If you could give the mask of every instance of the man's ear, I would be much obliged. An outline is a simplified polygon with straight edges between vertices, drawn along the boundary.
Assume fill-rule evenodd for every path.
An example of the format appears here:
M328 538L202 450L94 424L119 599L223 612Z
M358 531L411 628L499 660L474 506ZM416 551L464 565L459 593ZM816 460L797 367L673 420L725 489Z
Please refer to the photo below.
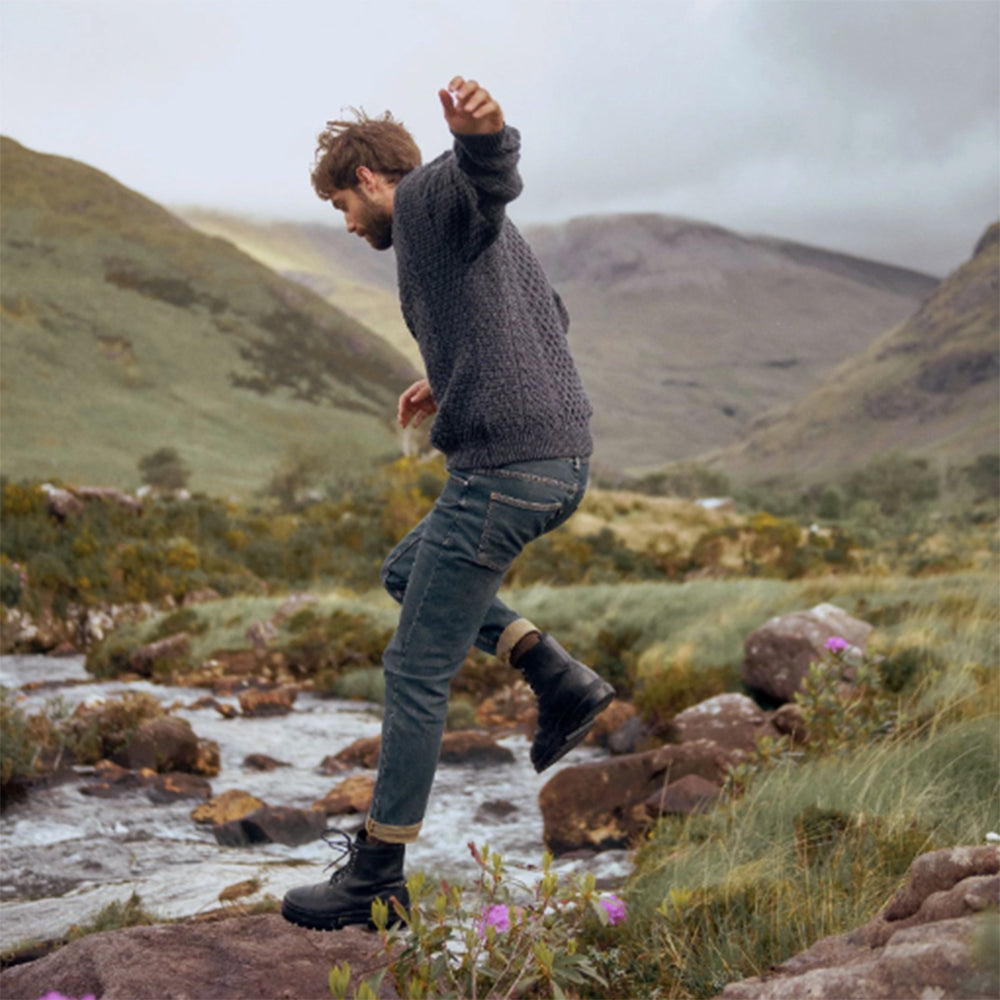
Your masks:
M376 174L366 166L360 166L356 168L356 176L360 187L370 194L374 193L378 186L378 178Z

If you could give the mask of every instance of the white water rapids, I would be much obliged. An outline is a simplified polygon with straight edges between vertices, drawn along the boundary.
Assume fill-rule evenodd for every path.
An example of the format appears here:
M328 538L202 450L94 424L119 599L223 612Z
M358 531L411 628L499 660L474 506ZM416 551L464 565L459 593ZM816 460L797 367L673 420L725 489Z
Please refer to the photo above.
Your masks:
M322 840L296 847L272 844L243 848L220 847L208 826L195 824L189 815L200 802L190 799L154 805L141 788L111 800L80 794L82 779L38 790L8 807L0 819L1 866L0 871L0 948L61 935L72 925L89 921L102 906L138 893L147 909L163 919L186 916L217 907L219 893L229 885L257 876L262 891L280 898L290 886L323 880L323 867L336 856ZM211 781L213 795L241 788L272 805L308 808L352 772L332 777L319 773L319 761L363 737L377 736L381 725L373 705L317 698L303 692L289 716L225 719L213 709L174 708L174 714L189 721L197 736L218 742L221 755L221 773ZM420 840L407 850L407 871L420 870L458 882L470 882L477 872L466 845L470 840L501 852L509 864L541 865L544 831L537 794L558 768L602 756L600 751L579 748L542 776L536 775L529 761L529 744L522 735L500 741L515 754L515 763L485 767L440 765ZM70 710L82 701L112 698L130 689L153 693L165 706L190 706L205 690L159 686L148 683L89 682L81 657L61 658L0 656L0 684L15 691L27 682L62 681L68 686L18 694L18 705L29 714L42 711L55 696ZM590 871L608 884L624 878L631 869L627 852L615 851L555 863L556 872ZM291 765L265 773L244 768L243 761L251 753L264 753ZM515 807L501 819L476 818L481 806L498 800ZM330 824L353 830L360 826L361 816L330 817Z

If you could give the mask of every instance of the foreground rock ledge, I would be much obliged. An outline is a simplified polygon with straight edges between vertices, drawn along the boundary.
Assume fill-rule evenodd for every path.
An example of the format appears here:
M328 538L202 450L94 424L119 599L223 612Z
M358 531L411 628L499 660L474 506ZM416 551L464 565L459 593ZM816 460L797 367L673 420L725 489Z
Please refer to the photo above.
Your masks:
M104 1000L330 1000L328 977L331 968L347 960L354 974L351 990L365 977L385 965L378 935L353 928L327 933L296 928L274 913L230 918L211 923L205 921L131 928L90 935L36 961L8 969L0 975L0 994L7 1000L36 1000L54 989L70 997L96 996ZM398 1000L387 976L378 993L380 1000Z

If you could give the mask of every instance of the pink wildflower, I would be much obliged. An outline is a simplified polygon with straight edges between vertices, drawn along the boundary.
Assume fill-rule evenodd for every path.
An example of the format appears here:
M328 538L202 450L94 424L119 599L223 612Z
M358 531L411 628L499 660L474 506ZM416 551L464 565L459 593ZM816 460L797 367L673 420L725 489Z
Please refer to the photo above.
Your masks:
M74 998L66 996L60 992L56 991L50 991L38 999L41 1000L74 1000ZM79 1000L96 1000L92 993L87 995Z
M845 650L849 647L849 643L841 637L837 636L833 636L826 640L824 645L825 649L835 654L839 653Z
M510 912L509 907L500 904L484 907L478 927L478 932L481 937L485 937L488 928L492 927L498 932L504 932L510 929Z
M626 909L625 902L616 895L611 895L606 897L602 897L599 902L606 912L609 919L609 924L613 926L618 923L623 922L626 918Z

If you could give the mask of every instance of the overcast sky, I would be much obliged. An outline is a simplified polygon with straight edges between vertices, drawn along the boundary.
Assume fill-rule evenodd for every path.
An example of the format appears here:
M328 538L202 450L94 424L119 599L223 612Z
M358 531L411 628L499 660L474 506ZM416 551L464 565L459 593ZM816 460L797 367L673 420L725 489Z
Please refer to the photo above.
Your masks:
M0 0L0 130L32 148L84 160L160 203L233 209L267 218L336 220L307 183L316 133L351 104L373 113L389 108L410 127L428 159L449 145L435 92L456 73L476 78L491 90L522 134L525 192L510 212L519 223L562 221L580 215L646 210L708 221L740 231L780 236L944 275L966 259L985 227L1000 214L1000 0L357 0Z

